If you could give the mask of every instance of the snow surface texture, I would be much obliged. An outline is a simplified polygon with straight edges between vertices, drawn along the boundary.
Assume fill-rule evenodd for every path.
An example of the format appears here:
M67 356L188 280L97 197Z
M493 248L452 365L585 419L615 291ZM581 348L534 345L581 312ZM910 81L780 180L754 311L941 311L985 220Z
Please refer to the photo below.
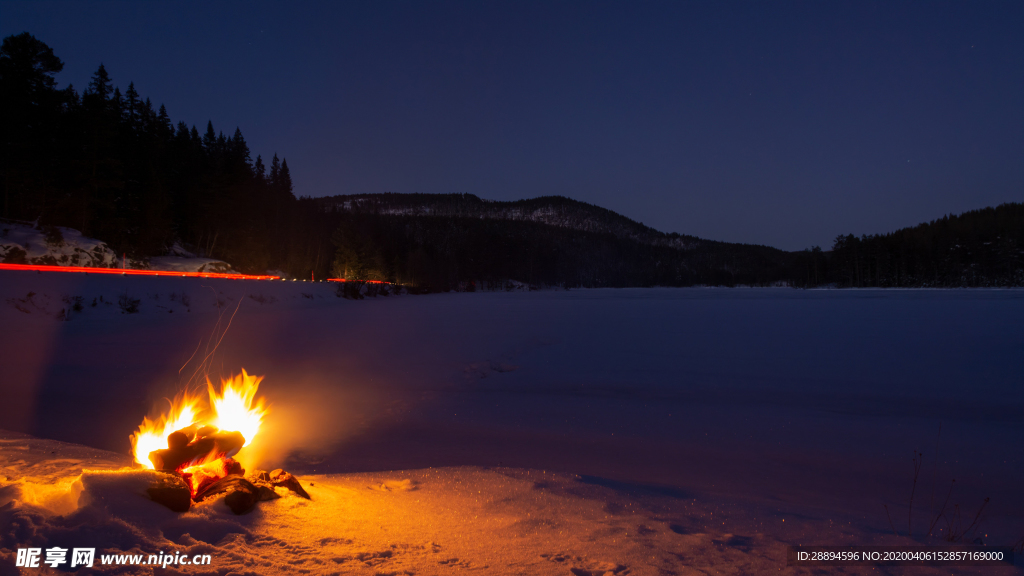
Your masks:
M26 543L75 545L69 537L88 534L104 550L212 550L212 573L449 573L453 568L495 574L813 573L784 567L786 544L920 543L955 477L950 504L972 517L985 497L992 498L974 537L992 545L1011 545L1024 536L1024 330L1024 290L800 291L785 289L586 290L387 297L357 301L338 299L331 284L0 272L0 347L3 370L0 427L54 440L6 434L0 446L0 548L3 555ZM133 492L132 479L79 473L81 469L115 469L127 463L128 437L145 414L176 390L207 351L218 322L231 325L208 365L214 378L243 368L266 377L260 390L272 404L261 449L245 467L287 467L309 485L313 502L288 497L260 504L254 513L236 518L218 501L177 517ZM915 449L925 453L913 514L908 514ZM120 296L139 299L138 313L121 313ZM890 574L940 573L936 570L888 569ZM79 296L82 310L59 313ZM887 573L848 567L847 573Z
M77 230L61 227L51 227L45 230L38 229L30 224L0 219L0 262L22 263L44 265L119 268L122 264L122 258L111 250L104 242L84 236ZM199 257L187 251L176 243L167 256L151 258L146 263L129 259L127 264L129 268L192 272L229 273L233 271L228 263L220 260Z
M46 265L96 267L116 267L120 262L120 258L101 241L83 236L78 230L61 227L52 227L50 236L44 231L27 224L3 220L0 223L0 261Z

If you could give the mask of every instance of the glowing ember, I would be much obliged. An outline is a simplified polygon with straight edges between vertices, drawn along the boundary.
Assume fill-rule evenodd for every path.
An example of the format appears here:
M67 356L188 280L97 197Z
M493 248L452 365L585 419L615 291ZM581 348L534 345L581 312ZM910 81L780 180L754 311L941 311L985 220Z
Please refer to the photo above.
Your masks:
M219 457L203 464L183 468L181 471L182 476L189 485L192 495L194 496L200 493L206 487L229 474L232 470L236 470L240 471L240 466L234 461L229 458L225 458Z

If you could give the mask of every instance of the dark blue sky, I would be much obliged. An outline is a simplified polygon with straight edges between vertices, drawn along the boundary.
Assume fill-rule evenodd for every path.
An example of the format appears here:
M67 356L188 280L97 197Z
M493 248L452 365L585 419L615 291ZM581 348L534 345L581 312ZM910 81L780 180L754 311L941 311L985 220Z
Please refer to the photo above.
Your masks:
M1024 198L1024 2L673 2L669 3L211 2L7 2L0 4L0 35L29 31L51 46L67 65L57 80L81 88L102 61L122 90L133 80L141 94L167 106L172 119L229 132L240 126L255 154L287 156L298 194L315 196L372 192L465 192L500 200L559 194L606 207L662 230L791 249L830 245L837 233L879 233L953 213Z

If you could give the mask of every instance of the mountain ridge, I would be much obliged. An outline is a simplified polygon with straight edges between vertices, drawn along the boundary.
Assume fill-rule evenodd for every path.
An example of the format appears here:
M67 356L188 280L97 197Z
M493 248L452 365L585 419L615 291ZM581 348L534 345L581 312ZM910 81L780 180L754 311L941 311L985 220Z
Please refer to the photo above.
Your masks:
M658 246L668 246L684 250L693 249L710 244L733 245L740 244L706 239L691 235L660 231L607 208L559 195L553 195L507 201L483 199L473 194L398 193L386 192L321 197L311 199L324 209L345 212L397 216L418 216L461 217L534 222L586 232L608 233L618 237ZM774 247L758 244L742 244L778 250Z

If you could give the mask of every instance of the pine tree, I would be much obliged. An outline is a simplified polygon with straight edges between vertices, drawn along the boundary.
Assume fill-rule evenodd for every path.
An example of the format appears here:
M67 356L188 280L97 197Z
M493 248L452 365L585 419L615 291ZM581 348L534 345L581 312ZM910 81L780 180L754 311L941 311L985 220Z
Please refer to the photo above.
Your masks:
M114 117L121 121L125 119L125 102L118 87L115 87L110 101L110 105L114 115Z
M139 95L134 87L134 83L131 82L125 94L125 104L126 118L128 123L133 129L137 128L139 119L139 107L140 109Z
M287 197L294 197L292 182L286 158L282 162L279 177L279 182L277 186L282 196Z
M40 209L38 198L33 189L43 184L36 175L44 176L47 181L53 174L53 168L47 164L54 161L52 151L44 149L51 144L60 124L61 106L71 103L72 90L57 91L54 75L63 69L64 63L55 56L51 48L26 32L4 38L0 47L0 126L2 133L0 140L0 184L3 188L2 213L5 217L37 217Z
M165 106L161 103L157 117L157 122L160 136L164 140L168 140L174 135L174 128L168 114Z
M102 62L99 67L92 77L88 87L89 93L96 96L101 100L105 101L109 98L112 92L112 81Z
M237 126L236 130L232 138L231 142L233 154L247 165L251 164L251 157L249 149L240 130Z
M211 119L208 123L205 135L203 137L202 143L208 154L213 152L216 146L217 138Z
M253 173L256 180L260 183L265 183L266 179L266 169L259 154L257 157L253 167Z
M276 189L279 185L280 179L280 162L276 153L275 153L272 159L269 176L269 182L271 186Z

